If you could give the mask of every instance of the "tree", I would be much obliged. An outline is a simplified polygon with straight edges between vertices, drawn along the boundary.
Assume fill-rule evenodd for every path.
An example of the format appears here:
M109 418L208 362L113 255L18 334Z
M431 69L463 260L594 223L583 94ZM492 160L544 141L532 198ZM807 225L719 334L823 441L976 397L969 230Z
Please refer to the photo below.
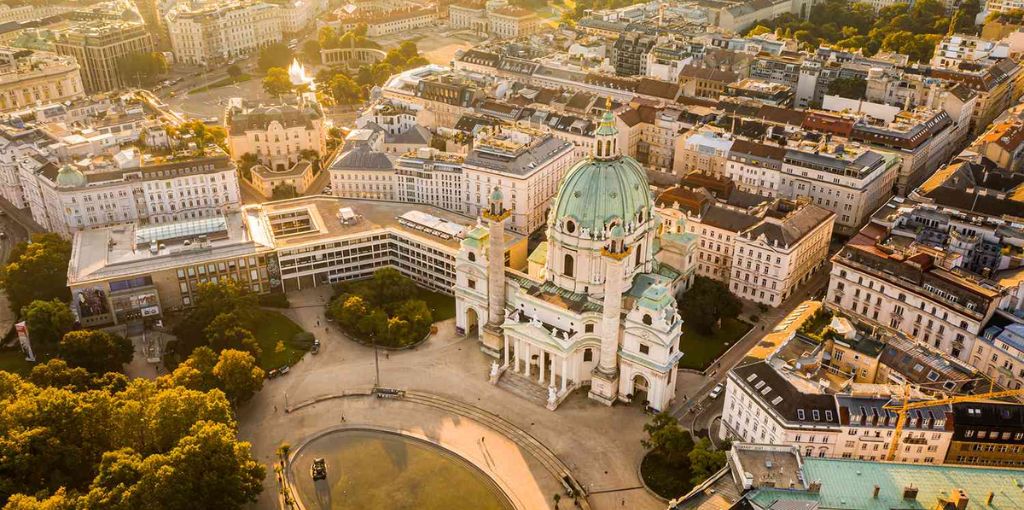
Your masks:
M71 244L54 233L34 234L31 243L19 243L12 250L9 262L0 275L0 284L6 290L10 303L11 310L17 313L34 300L47 300L59 299L69 302L70 296L67 286L67 271L71 253Z
M238 169L241 177L246 180L251 182L252 178L251 175L251 169L259 163L257 155L252 153L245 153L240 158L238 162Z
M218 382L212 371L220 358L210 347L202 346L192 351L187 360L176 367L169 377L169 382L175 386L201 391L208 391L218 387Z
M71 368L66 361L55 357L44 363L35 365L32 369L28 378L31 383L39 387L61 388L76 391L83 391L95 388L96 382L92 374L83 368Z
M213 374L218 381L220 390L222 389L230 401L237 404L247 401L262 388L265 375L264 371L256 365L256 359L248 352L231 349L226 349L220 353L219 359L213 370Z
M867 85L866 79L858 77L853 77L849 78L838 78L829 83L826 93L832 95L837 95L845 98L859 100L864 99Z
M119 372L123 370L123 365L130 362L134 354L134 350L131 341L124 337L97 330L80 330L70 332L64 335L59 344L59 352L61 357L74 367L81 367L93 373Z
M138 85L153 83L168 70L168 64L163 54L158 52L140 52L128 55L119 60L117 64L117 70L120 77L124 82L131 83Z
M647 449L659 451L672 464L681 465L687 462L687 456L694 446L693 440L689 433L681 427L677 419L666 412L660 412L653 417L651 422L644 425L644 430L648 437L640 442Z
M297 190L293 185L287 184L279 184L273 188L272 193L272 200L279 200L293 198L298 196Z
M22 310L31 340L38 345L45 346L56 346L63 336L74 328L75 319L68 305L57 299L48 301L36 300L31 303Z
M280 67L275 67L268 70L262 82L263 89L268 94L277 97L289 93L293 87L287 69Z
M418 55L419 55L419 51L415 41L408 40L401 43L398 50L406 59L409 59Z
M761 35L772 33L772 29L769 28L763 25L757 25L746 34L751 37L755 37Z
M684 295L679 306L681 314L686 322L691 324L700 332L704 334L712 334L715 328L719 326L722 319L735 318L743 308L740 302L723 284L705 277L698 276L695 280L693 285Z
M695 485L701 483L726 465L726 451L713 449L709 438L701 438L689 453L688 458L692 475L691 482Z
M317 40L321 48L326 49L334 49L339 47L339 38L337 32L331 27L325 25L318 30L318 38Z
M234 313L229 312L217 315L204 330L207 343L214 352L220 352L226 349L235 349L244 350L256 356L261 355L261 350L257 341L251 331L245 327L245 324L239 316Z
M196 347L208 345L207 328L221 314L233 314L237 319L237 326L247 329L254 327L258 312L258 298L245 286L231 279L223 279L215 283L203 283L197 288L195 302L189 313L173 330L178 340L175 350L179 355L188 356Z
M327 83L332 97L337 104L342 105L350 105L359 103L362 95L362 91L359 85L349 77L343 74L337 74Z
M272 68L287 68L290 64L294 56L291 50L283 43L279 42L266 46L260 50L257 61L257 65L260 70L268 73Z
M235 64L230 64L226 69L227 75L233 79L237 79L243 75L243 71L239 65Z
M311 64L321 64L321 57L320 53L321 47L319 42L315 39L305 40L302 46L302 55L307 62Z
M402 301L408 298L415 293L416 289L415 285L412 281L397 270L389 267L380 269L375 271L370 282L371 294L370 298L375 306L384 306Z

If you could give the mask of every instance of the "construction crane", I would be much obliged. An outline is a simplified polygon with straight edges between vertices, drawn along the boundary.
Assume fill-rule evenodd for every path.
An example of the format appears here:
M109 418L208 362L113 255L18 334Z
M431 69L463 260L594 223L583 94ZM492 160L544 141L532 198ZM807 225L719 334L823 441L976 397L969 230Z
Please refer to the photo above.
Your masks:
M897 422L886 458L890 462L894 461L899 447L900 436L908 418L908 412L912 410L942 405L966 402L974 402L1004 397L1024 396L1024 388L1015 390L991 391L986 393L970 395L961 395L939 399L915 402L911 403L909 397L909 386L905 384L903 400L900 404L886 404L883 409L895 411L898 416Z

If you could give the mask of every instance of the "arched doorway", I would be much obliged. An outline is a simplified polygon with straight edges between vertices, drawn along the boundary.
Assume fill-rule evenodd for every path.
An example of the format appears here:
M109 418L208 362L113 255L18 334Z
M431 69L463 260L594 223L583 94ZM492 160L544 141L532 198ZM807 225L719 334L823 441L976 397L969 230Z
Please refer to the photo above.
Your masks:
M633 388L632 391L632 402L644 405L648 405L648 394L650 387L649 381L641 374L637 374L633 376L632 384Z
M468 337L476 337L479 332L479 318L475 308L469 307L466 311L466 325L465 332Z

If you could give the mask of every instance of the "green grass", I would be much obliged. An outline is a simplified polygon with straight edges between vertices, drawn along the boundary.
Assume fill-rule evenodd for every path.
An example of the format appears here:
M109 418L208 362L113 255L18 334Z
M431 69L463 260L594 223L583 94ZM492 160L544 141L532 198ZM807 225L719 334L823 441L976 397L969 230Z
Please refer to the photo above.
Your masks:
M752 326L737 319L724 319L721 327L709 336L696 331L688 323L684 322L682 328L682 336L680 340L680 349L684 354L679 364L680 368L703 370L743 336Z
M0 370L15 373L21 375L27 375L31 370L34 364L25 360L24 354L19 349L7 350L0 351Z
M277 312L262 310L257 326L253 332L262 350L259 361L260 366L266 370L280 367L286 364L291 365L298 361L306 351L292 346L291 341L297 333L302 333L303 329L287 317ZM275 352L278 341L283 341L285 349L281 352Z
M449 319L455 317L455 300L453 296L417 287L418 292L414 299L423 300L432 311L433 321L437 322Z
M243 73L237 77L230 77L230 76L209 84L205 86L196 88L189 91L190 94L198 93L230 85L247 81L253 78L251 75Z

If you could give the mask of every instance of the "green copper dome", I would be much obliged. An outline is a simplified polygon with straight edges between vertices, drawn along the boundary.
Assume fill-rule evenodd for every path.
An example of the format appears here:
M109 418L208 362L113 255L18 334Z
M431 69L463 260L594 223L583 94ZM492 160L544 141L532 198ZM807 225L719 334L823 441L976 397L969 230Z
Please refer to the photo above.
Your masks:
M55 182L58 188L81 187L87 185L87 178L82 172L71 165L66 164L60 168L56 177Z
M626 223L635 222L639 212L646 209L649 213L653 205L646 176L641 164L629 156L620 156L613 159L604 160L589 158L578 163L568 172L560 187L554 208L555 220L573 219L578 225L577 229L586 228L592 234L603 231L607 223L617 218Z

